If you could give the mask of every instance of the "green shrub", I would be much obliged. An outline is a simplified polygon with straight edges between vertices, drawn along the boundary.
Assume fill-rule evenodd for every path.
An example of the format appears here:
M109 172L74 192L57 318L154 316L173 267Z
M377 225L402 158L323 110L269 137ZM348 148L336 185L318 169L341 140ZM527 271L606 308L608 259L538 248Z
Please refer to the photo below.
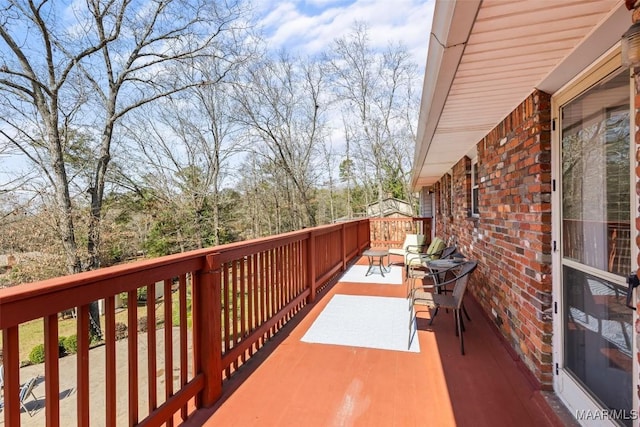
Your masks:
M37 344L31 351L29 355L29 359L32 364L39 364L44 362L45 360L45 355L44 344Z
M146 302L147 296L147 290L146 286L142 286L144 287L137 288L136 293L137 302L130 304L129 305L128 296L128 292L123 292L118 295L125 306L130 307L128 306L134 307L136 306L138 301L139 302Z
M65 345L66 337L62 336L61 335L58 339L58 356L61 357L65 356L67 353Z
M119 294L120 299L124 305L128 307L128 294L127 292L123 292Z
M102 342L102 337L98 335L95 335L91 334L90 337L90 347L93 346L94 346Z
M74 334L66 338L63 343L64 347L65 350L67 354L73 354L77 353L77 345L78 347L77 339L77 335Z
M31 351L29 355L29 361L33 364L37 364L45 362L45 349L44 344L37 344ZM62 357L66 355L66 351L64 345L66 338L61 336L58 341L58 349L59 353L58 356Z

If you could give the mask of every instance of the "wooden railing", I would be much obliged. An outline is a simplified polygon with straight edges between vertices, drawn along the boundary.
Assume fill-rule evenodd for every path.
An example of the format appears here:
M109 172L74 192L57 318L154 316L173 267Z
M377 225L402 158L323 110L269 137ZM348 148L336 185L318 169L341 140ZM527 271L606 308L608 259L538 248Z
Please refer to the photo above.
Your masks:
M432 223L430 218L370 218L371 238L371 247L400 248L404 241L406 234L423 234L427 236L427 241L430 241Z
M173 425L173 420L187 419L190 400L196 408L211 406L221 395L226 379L253 355L306 304L314 301L316 294L369 245L369 220L361 220L309 229L266 238L226 245L103 269L0 290L0 324L4 361L4 421L6 426L19 426L21 413L19 397L20 379L20 324L43 318L45 351L44 374L45 416L48 427L60 425L60 366L58 342L58 314L75 308L78 343L75 375L77 426L86 426L99 419L108 426L125 425ZM104 372L100 373L104 397L99 403L91 402L95 397L89 390L90 367L89 362L89 304L104 299ZM126 348L116 341L116 296L125 292L129 303L125 319L128 333ZM146 288L146 333L138 333L139 309L135 303L139 288ZM160 304L154 298L157 286L163 287L164 295ZM164 378L164 390L158 390L158 377ZM127 368L127 375L116 375L123 366ZM157 315L162 318L164 325L158 325ZM91 375L95 375L96 366L91 366Z

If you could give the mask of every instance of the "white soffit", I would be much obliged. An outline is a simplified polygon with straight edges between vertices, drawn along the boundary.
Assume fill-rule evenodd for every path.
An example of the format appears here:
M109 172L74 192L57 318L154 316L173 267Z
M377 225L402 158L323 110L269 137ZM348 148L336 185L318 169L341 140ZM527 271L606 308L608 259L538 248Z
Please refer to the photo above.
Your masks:
M524 100L536 87L551 94L617 42L631 23L631 15L624 6L624 0L512 1L499 0L469 1L456 1L441 0L436 4L422 97L412 183L416 189L433 184Z

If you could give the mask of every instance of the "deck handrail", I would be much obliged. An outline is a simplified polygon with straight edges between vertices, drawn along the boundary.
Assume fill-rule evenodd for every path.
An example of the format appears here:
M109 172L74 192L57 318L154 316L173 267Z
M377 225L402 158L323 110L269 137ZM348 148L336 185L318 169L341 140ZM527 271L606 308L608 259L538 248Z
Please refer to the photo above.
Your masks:
M146 287L147 294L154 295L156 286L164 287L164 296L178 293L179 328L174 337L173 328L165 327L163 335L157 335L155 298L146 298L148 359L147 384L148 413L139 415L139 401L142 397L138 379L140 373L137 359L138 347L138 310L128 310L127 321L129 336L127 343L129 373L128 380L128 424L158 425L165 422L171 423L174 417L187 418L187 402L195 398L195 407L210 406L220 397L223 382L308 303L312 303L320 290L370 244L369 219L348 222L306 229L269 237L234 243L71 275L0 290L0 324L5 368L4 409L5 425L20 426L19 385L19 324L43 318L45 333L45 414L48 425L60 425L58 338L58 313L72 309L77 311L77 425L89 425L91 417L105 417L107 425L116 425L116 379L115 296L126 292L129 302L135 301L139 288ZM106 405L103 414L89 414L89 305L96 300L105 300ZM163 403L158 402L156 352L164 344L165 398ZM173 353L169 349L175 338L179 338L180 388L173 391ZM174 302L165 296L163 304L164 320L172 317ZM187 329L187 292L192 291L192 329ZM192 357L187 356L188 337L193 341Z

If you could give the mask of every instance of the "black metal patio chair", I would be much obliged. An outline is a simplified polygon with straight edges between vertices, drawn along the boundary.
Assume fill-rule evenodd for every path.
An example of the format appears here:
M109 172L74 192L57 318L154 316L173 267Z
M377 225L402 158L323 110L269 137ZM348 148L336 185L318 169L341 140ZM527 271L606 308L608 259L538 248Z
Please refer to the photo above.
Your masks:
M455 276L451 279L425 286L412 289L410 296L409 348L412 341L412 327L416 322L417 313L425 310L418 310L417 307L427 307L428 311L435 309L428 324L432 324L440 308L451 309L454 315L456 334L460 339L460 344L461 352L464 356L464 338L463 340L464 325L462 316L463 308L463 299L466 291L469 278L477 266L477 261L465 261L459 265L459 269ZM449 294L441 293L437 293L437 288L446 286L453 283L453 291Z

